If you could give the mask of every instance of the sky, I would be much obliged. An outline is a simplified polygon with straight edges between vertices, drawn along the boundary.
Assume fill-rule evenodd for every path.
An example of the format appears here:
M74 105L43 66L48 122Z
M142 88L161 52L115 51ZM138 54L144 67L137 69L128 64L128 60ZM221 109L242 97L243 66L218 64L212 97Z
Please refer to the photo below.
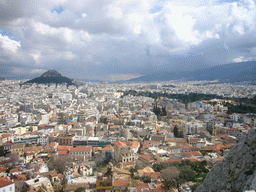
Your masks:
M154 71L179 69L191 70L209 66L238 62L256 60L256 2L252 0L142 0L21 0L0 0L0 77L28 76L40 74L50 69L55 69L65 76L78 79L98 79L110 81L125 80L147 74Z

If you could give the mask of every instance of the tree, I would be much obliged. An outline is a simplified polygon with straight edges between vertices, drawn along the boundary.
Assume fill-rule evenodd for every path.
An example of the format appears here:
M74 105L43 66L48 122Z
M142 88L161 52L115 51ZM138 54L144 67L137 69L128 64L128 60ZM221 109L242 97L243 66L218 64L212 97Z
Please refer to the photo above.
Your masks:
M144 183L151 183L151 177L147 176L142 176L142 178L141 178Z
M0 156L5 156L4 146L0 146Z
M18 192L26 192L27 191L25 185L25 180L21 179L17 179L13 182L15 182L15 191Z
M162 115L164 116L168 115L167 114L165 107L163 107L162 110Z
M162 179L164 180L163 182L164 186L168 189L171 189L176 187L178 190L179 186L179 177L180 171L176 168L178 167L172 166L169 167L160 171Z
M85 188L84 187L80 187L76 189L75 192L85 192Z
M181 183L185 183L187 181L194 181L196 177L196 172L190 167L192 166L186 165L181 167L180 167L179 171L180 170L179 178Z
M134 177L134 173L138 172L137 171L137 168L135 167L131 167L130 170L132 179Z
M69 162L72 162L72 160L70 156L60 157L55 156L48 162L47 163L48 167L50 170L54 170L54 169L59 173L63 173L66 169L67 166Z
M175 125L174 128L174 136L176 137L180 137L179 130L177 125Z
M12 163L12 165L16 165L20 157L19 153L12 152L9 158Z
M28 130L29 132L33 132L33 127L31 125Z
M6 172L9 173L11 172L9 171L15 167L13 166L11 166L7 168Z
M58 116L58 123L61 124L65 124L66 122L66 117L63 113L59 113Z

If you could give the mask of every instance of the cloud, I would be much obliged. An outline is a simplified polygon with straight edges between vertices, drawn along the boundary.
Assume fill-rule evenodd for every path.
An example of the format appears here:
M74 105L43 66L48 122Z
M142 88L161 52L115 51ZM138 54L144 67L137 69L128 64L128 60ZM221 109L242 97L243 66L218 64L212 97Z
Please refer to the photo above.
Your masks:
M38 71L53 68L70 77L116 79L138 76L158 69L189 68L197 68L217 64L232 62L255 60L256 46L256 5L253 0L225 1L209 0L205 1L197 0L190 1L145 0L141 1L135 0L128 0L88 1L54 0L35 1L16 0L0 1L0 23L1 29L8 33L0 35L1 63L0 67L8 68L6 75L11 74L15 67L15 73L27 71L29 73L34 70Z
M0 47L2 50L4 52L8 54L12 54L11 55L16 53L20 46L20 42L13 40L11 40L8 36L4 36L0 34Z

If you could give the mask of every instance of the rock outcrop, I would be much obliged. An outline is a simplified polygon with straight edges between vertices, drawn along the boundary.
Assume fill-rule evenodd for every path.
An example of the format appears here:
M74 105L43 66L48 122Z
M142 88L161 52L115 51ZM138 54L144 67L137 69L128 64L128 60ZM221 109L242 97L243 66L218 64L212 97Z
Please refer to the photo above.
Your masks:
M228 155L221 162L216 164L211 170L208 174L204 181L202 185L199 186L196 190L196 192L242 192L248 190L256 190L256 129L252 128L247 134L243 133L237 141L237 144L232 147Z

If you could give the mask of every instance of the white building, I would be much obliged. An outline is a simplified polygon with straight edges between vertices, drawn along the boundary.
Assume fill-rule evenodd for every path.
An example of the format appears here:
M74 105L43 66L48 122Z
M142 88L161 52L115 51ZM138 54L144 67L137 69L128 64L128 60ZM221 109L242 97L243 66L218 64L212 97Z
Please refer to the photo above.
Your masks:
M49 122L49 115L47 114L43 115L42 114L42 119L41 124L47 125Z

